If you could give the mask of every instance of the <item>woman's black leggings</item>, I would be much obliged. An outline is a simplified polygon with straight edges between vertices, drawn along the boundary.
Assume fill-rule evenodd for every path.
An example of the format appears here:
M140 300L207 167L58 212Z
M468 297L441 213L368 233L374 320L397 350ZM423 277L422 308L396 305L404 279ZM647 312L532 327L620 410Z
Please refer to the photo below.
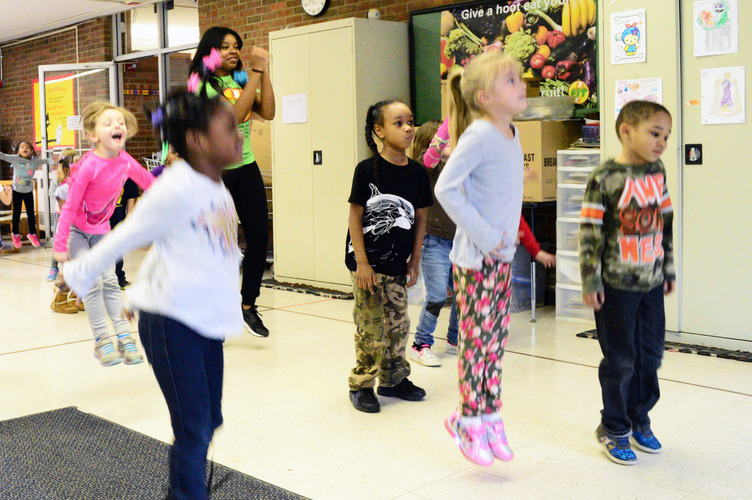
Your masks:
M232 195L236 209L245 238L246 246L242 265L243 273L241 292L243 305L254 306L259 293L266 262L268 242L268 209L265 188L258 166L255 161L234 169L225 170L223 174L223 182Z
M28 234L36 234L36 223L34 207L34 199L33 192L21 193L13 190L12 205L12 234L19 234L20 230L19 228L22 205L22 201L25 204L28 222Z

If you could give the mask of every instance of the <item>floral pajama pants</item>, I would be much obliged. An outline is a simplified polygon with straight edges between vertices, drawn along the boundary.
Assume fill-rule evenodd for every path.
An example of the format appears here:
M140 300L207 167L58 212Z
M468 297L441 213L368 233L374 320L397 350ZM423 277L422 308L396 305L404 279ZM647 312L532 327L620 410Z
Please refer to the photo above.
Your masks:
M454 285L459 316L459 357L458 361L460 404L460 416L476 416L486 413L496 413L503 407L500 395L503 356L508 337L510 320L511 282L511 263L499 262L486 258L479 270L462 268L455 265L453 269Z

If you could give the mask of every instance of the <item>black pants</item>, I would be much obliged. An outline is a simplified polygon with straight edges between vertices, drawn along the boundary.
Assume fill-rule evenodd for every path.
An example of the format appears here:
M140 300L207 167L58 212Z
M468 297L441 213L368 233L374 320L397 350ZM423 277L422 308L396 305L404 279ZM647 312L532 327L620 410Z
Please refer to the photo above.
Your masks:
M601 309L595 313L598 340L604 357L599 366L599 377L603 400L602 423L607 434L614 437L629 435L632 431L650 427L648 413L658 401L660 395L657 371L661 364L665 341L665 318L663 288L662 284L648 292L629 292L605 286L605 301Z
M20 230L19 228L22 205L22 201L25 205L27 214L28 226L28 234L36 234L36 221L34 207L34 199L33 192L21 193L14 190L12 192L12 234L19 234Z
M255 161L234 169L225 170L223 174L223 182L232 195L236 209L245 238L246 246L242 265L243 273L241 292L243 304L254 306L256 299L260 293L260 288L266 262L268 242L268 210L265 189L259 169Z
M125 219L126 212L125 206L116 206L109 220L110 225L112 230L117 225ZM123 268L124 263L122 259L121 259L116 262L115 267L115 273L117 277L119 282L125 281L126 277Z

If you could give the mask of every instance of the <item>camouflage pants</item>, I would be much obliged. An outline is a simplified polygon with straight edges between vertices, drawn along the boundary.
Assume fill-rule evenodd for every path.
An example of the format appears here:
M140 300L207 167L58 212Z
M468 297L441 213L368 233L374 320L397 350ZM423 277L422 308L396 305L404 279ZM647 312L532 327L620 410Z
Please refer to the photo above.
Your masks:
M355 337L356 365L349 377L350 391L374 387L377 375L381 387L394 387L410 374L410 366L405 356L409 324L407 309L406 276L393 277L376 273L378 283L373 292L357 287L355 273L351 272L351 277L355 302L353 317L357 329Z
M510 318L511 264L493 261L487 258L483 263L480 271L453 266L454 283L459 319L459 349L458 364L460 399L460 412L462 416L476 416L481 414L498 412L502 408L501 393L502 362L508 338Z

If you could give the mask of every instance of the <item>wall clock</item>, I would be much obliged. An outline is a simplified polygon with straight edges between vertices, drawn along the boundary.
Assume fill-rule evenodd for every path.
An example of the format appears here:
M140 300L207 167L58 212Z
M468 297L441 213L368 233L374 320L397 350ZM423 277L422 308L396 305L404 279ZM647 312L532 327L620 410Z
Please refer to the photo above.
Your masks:
M323 15L326 11L330 4L330 0L300 0L303 8L307 14L313 17L317 17Z

